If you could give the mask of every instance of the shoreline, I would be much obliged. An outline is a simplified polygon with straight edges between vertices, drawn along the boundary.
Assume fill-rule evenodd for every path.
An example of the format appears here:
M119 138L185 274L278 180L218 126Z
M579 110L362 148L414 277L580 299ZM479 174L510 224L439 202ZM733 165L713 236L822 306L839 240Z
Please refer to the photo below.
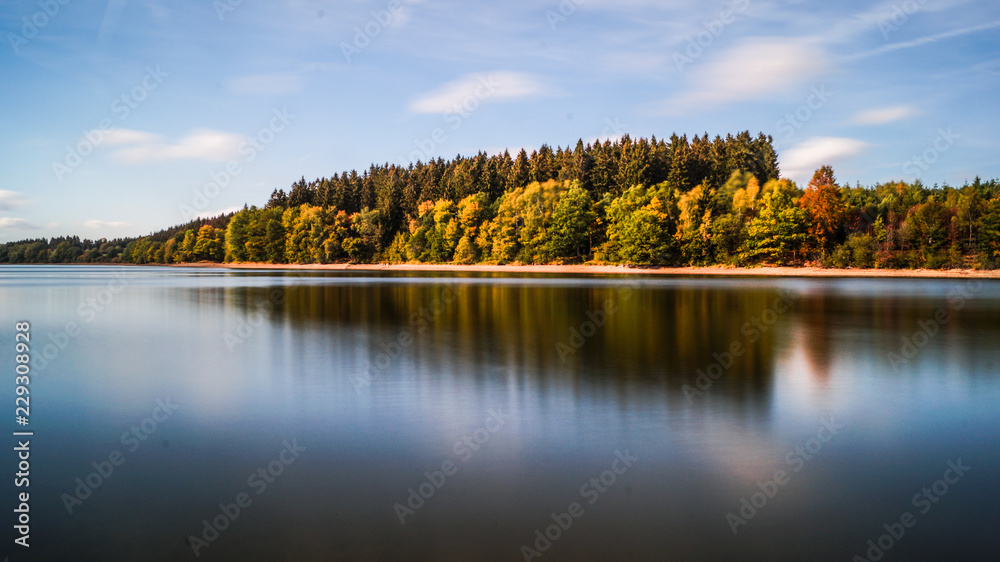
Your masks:
M484 264L468 265L446 264L295 264L198 262L177 264L142 264L169 267L203 267L233 269L254 269L338 271L409 271L530 273L640 275L705 276L813 277L909 278L967 278L1000 279L1000 270L976 270L962 269L938 270L918 269L914 270L833 268L776 266L747 268L718 266L690 267L629 267L594 265L490 265Z

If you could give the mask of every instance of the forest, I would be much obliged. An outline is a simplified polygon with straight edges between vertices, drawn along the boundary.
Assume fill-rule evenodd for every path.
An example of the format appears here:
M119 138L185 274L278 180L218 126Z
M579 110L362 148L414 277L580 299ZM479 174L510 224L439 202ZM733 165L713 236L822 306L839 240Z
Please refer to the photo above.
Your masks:
M804 189L780 175L771 137L743 132L735 136L620 139L519 152L435 160L402 166L385 164L292 184L287 192L276 188L264 206L246 206L237 212L194 221L137 238L92 241L71 237L17 241L0 245L0 263L163 263L220 262L312 263L617 264L634 266L779 265L873 268L996 268L1000 263L1000 182L978 178L960 187L926 187L920 182L891 181L868 187L840 185L831 166L820 167Z

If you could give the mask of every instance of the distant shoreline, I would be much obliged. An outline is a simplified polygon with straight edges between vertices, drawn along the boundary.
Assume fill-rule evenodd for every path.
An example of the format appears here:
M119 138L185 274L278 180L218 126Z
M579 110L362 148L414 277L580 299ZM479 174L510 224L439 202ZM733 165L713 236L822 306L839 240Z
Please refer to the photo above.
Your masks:
M540 273L571 274L613 274L644 275L707 276L815 277L907 278L989 278L1000 279L1000 270L974 270L964 269L936 270L920 269L912 270L797 267L756 267L748 268L717 266L695 267L628 267L593 265L507 265L407 264L294 264L197 262L177 264L144 264L172 267L205 267L235 269L289 269L343 271L410 271L465 272Z

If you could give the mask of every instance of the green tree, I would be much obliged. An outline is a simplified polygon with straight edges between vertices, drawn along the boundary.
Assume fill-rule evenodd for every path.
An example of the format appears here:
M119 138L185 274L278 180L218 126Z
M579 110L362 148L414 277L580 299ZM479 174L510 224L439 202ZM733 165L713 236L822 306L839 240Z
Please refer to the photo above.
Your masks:
M744 259L750 263L762 260L780 265L791 263L799 259L803 245L808 238L805 228L807 219L805 211L798 206L788 191L781 189L772 189L763 198L762 207L757 217L749 223L747 231L748 237Z
M649 189L641 185L634 186L612 201L607 208L607 241L601 250L601 258L606 261L639 265L676 265L681 257L675 235L677 228L677 212L675 191L666 182Z
M836 248L832 255L832 264L836 267L842 268L847 267L870 268L875 264L875 259L877 248L877 242L875 238L869 234L856 232L850 234L844 244Z
M249 256L246 244L248 239L248 225L250 218L250 211L246 208L236 213L230 220L226 229L225 262L243 262L247 261Z
M311 263L322 263L327 261L323 245L325 241L326 229L321 208L307 204L303 204L297 207L289 207L282 215L282 226L286 233L285 254L285 262L290 263L306 264Z
M75 246L68 241L61 241L52 251L49 260L52 263L69 263L73 262L79 257L82 252L79 248Z
M903 226L906 236L914 246L916 265L927 268L940 268L948 262L948 255L950 227L954 213L953 209L949 208L932 196L925 202L911 207Z
M552 224L550 236L547 246L547 253L553 258L559 259L574 258L578 261L584 260L585 256L591 252L590 243L591 231L597 219L596 214L593 209L593 202L589 194L576 182L559 198L552 215Z
M549 180L543 183L533 182L527 186L514 189L504 194L499 201L496 217L483 226L485 231L480 245L490 260L496 263L508 263L514 261L525 263L548 263L548 244L553 212L561 195L570 189L570 182L558 182L554 180Z
M194 261L196 239L196 235L194 229L186 229L183 234L183 238L181 243L175 254L175 261L178 263L184 263Z
M717 263L732 265L738 265L740 261L740 252L746 237L746 222L743 217L732 213L713 218L710 229L712 253Z
M334 263L345 259L347 255L343 247L344 240L351 235L351 218L343 211L337 211L330 209L325 211L324 222L326 226L323 245L322 248L325 255L325 263Z
M1000 194L992 199L986 204L981 221L980 232L978 238L979 249L983 254L983 266L994 268L1000 265Z
M678 201L679 219L677 236L679 240L682 254L686 262L692 265L703 265L712 262L711 247L711 235L709 227L712 221L712 203L715 198L714 190L706 190L701 184L681 195Z
M272 214L266 223L264 254L267 262L274 263L283 263L285 252L285 234L284 229L280 220Z
M206 224L199 229L193 251L193 260L198 261L206 260L209 261L222 262L224 259L224 239L223 231L212 226Z
M23 254L26 263L40 263L48 261L48 257L49 251L47 247L48 245L46 241L42 240L31 243L25 249Z

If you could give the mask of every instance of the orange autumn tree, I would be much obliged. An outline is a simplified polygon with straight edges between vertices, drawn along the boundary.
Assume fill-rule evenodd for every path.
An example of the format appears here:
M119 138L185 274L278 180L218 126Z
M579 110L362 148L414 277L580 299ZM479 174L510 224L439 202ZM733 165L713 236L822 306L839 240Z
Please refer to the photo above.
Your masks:
M846 211L845 206L841 198L840 188L836 185L836 181L832 167L827 165L816 170L813 177L799 202L800 207L806 212L808 219L807 231L809 239L808 244L809 250L820 253L824 258L836 241L838 232L844 223Z

